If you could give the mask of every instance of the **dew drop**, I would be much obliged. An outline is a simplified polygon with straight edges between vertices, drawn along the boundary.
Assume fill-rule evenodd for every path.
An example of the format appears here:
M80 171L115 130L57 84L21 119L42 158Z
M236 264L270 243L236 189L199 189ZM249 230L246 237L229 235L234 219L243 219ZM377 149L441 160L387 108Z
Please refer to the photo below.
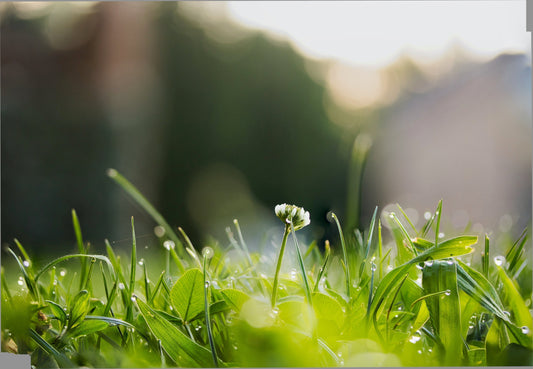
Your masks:
M273 309L272 307L272 312L275 316L276 315L279 313L279 309L278 307L274 307Z
M210 284L209 280L208 282L207 280L204 285L206 287L204 288L209 288Z
M392 212L390 213L389 214L389 218L394 219L395 215L395 214L396 213Z
M420 340L421 339L420 335L416 334L414 335L409 338L409 342L413 343L414 344Z
M377 265L374 263L371 264L371 269L372 271L376 271L377 269Z
M387 267L387 271L389 271L389 272L393 270L395 268L391 265L388 265Z
M238 350L238 346L237 345L233 345L233 350L236 350L234 351Z
M503 313L509 317L511 316L510 312L508 311L503 311Z
M200 325L199 325L195 327L195 331L197 331L197 332L201 330L202 326Z
M448 289L443 293L447 296L449 296L451 293L452 292Z
M136 295L132 295L131 297L131 301L134 302L136 302L137 298Z
M298 273L296 269L291 269L290 274L290 278L292 281L296 281L298 278Z
M64 269L62 269L59 274L60 274L61 277L64 277L66 275L67 271Z
M425 220L429 220L430 219L432 214L428 211L427 210L424 214L424 218Z
M141 267L142 266L144 265L144 259L140 259L138 263Z
M502 266L505 262L506 261L504 256L499 255L494 257L494 263L498 266Z
M530 330L529 327L525 326L522 326L521 329L522 333L525 334L529 334Z
M118 288L121 290L124 290L125 289L125 285L121 282L118 284Z
M208 259L211 259L214 255L214 251L211 247L207 246L202 249L202 256Z
M161 238L162 237L165 235L165 228L159 225L155 227L154 228L154 233L157 237Z
M446 261L448 265L453 265L453 263L454 263L452 259L449 259Z
M441 232L438 234L438 237L439 239L444 238L445 234Z
M20 279L19 279L17 283L18 283L18 285L22 286L24 283L24 281Z
M425 262L425 266L430 267L433 265L434 261L432 260L428 260L426 261Z
M27 260L23 261L24 268L25 267L29 267L30 266L30 262Z
M422 351L420 350L417 351L418 354L422 354Z
M420 264L416 264L416 268L422 270L424 266Z
M166 240L163 244L163 245L166 249L170 251L170 250L175 248L175 244L174 242L170 240Z

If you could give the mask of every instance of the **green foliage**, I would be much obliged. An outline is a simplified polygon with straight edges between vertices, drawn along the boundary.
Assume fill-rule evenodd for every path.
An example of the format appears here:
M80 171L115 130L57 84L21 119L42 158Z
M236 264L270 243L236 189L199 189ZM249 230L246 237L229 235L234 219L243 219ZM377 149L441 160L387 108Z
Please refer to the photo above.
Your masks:
M392 237L383 237L377 210L365 232L342 229L337 217L333 217L340 231L338 240L321 252L315 244L298 240L295 230L285 226L284 244L291 233L297 259L290 273L274 264L259 263L260 256L248 250L238 223L234 222L239 238L238 243L228 230L229 244L240 257L228 258L225 248L216 244L203 250L201 263L197 251L176 255L184 268L170 273L167 267L147 258L138 261L133 220L131 258L121 258L106 241L107 256L89 254L83 244L77 218L73 216L80 254L62 256L40 267L16 240L21 257L11 249L14 269L20 271L20 279L13 284L2 271L2 348L6 351L29 354L35 367L118 367L335 366L532 365L532 344L529 290L516 277L531 277L531 268L524 259L527 232L507 247L506 259L498 255L490 261L488 238L484 238L484 256L479 258L472 247L478 244L478 236L461 234L438 241L442 207L440 202L436 214L418 230L401 209L405 222L394 215L390 218ZM193 245L181 229L188 250ZM275 285L278 293L273 305L271 296ZM92 272L97 262L101 273ZM148 276L153 274L159 277L152 282ZM69 263L74 259L91 263Z

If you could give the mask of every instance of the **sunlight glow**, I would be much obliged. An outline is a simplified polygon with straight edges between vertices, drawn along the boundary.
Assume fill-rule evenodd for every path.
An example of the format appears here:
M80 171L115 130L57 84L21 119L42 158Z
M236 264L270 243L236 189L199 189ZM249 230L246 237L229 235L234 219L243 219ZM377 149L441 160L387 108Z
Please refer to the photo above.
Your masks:
M405 54L421 59L435 60L440 57L454 44L460 44L470 53L479 58L488 59L502 52L521 52L530 54L530 34L526 32L526 1L443 1L413 2L391 1L331 2L267 1L259 2L235 1L228 4L229 14L238 22L246 26L267 31L275 38L288 38L295 47L312 58L330 58L351 64L378 67L386 66Z

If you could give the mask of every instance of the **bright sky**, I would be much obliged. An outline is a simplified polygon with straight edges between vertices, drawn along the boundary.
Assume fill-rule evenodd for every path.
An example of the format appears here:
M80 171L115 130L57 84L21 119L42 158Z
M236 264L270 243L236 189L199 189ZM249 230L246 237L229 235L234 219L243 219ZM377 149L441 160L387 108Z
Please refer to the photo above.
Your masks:
M471 53L483 58L490 58L501 52L524 52L530 55L531 49L530 34L526 32L526 1L513 1L362 1L233 1L228 4L230 14L236 21L250 27L266 30L275 35L288 37L298 49L309 56L317 58L332 58L353 64L377 67L386 66L406 51L417 58L437 59L457 40Z

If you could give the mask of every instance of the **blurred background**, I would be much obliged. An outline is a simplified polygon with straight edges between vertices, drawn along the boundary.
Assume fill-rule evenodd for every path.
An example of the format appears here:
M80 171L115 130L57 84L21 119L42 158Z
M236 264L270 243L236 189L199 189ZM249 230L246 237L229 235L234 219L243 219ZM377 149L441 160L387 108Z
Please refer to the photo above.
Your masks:
M140 243L152 242L154 222L104 174L107 168L116 168L148 198L173 226L182 226L198 248L212 236L226 243L225 229L237 217L250 246L270 231L282 232L272 209L283 201L300 205L311 212L312 226L306 229L308 239L328 237L327 211L334 210L347 225L365 228L376 205L385 210L397 201L419 225L442 198L449 227L464 229L470 220L474 232L514 232L517 236L531 220L531 39L526 30L525 1L462 2L166 2L162 3L66 2L1 3L1 234L3 246L15 237L34 253L74 251L75 247L70 215L72 207L78 212L85 240L100 250L106 237L116 246L130 247L130 217L134 215Z

